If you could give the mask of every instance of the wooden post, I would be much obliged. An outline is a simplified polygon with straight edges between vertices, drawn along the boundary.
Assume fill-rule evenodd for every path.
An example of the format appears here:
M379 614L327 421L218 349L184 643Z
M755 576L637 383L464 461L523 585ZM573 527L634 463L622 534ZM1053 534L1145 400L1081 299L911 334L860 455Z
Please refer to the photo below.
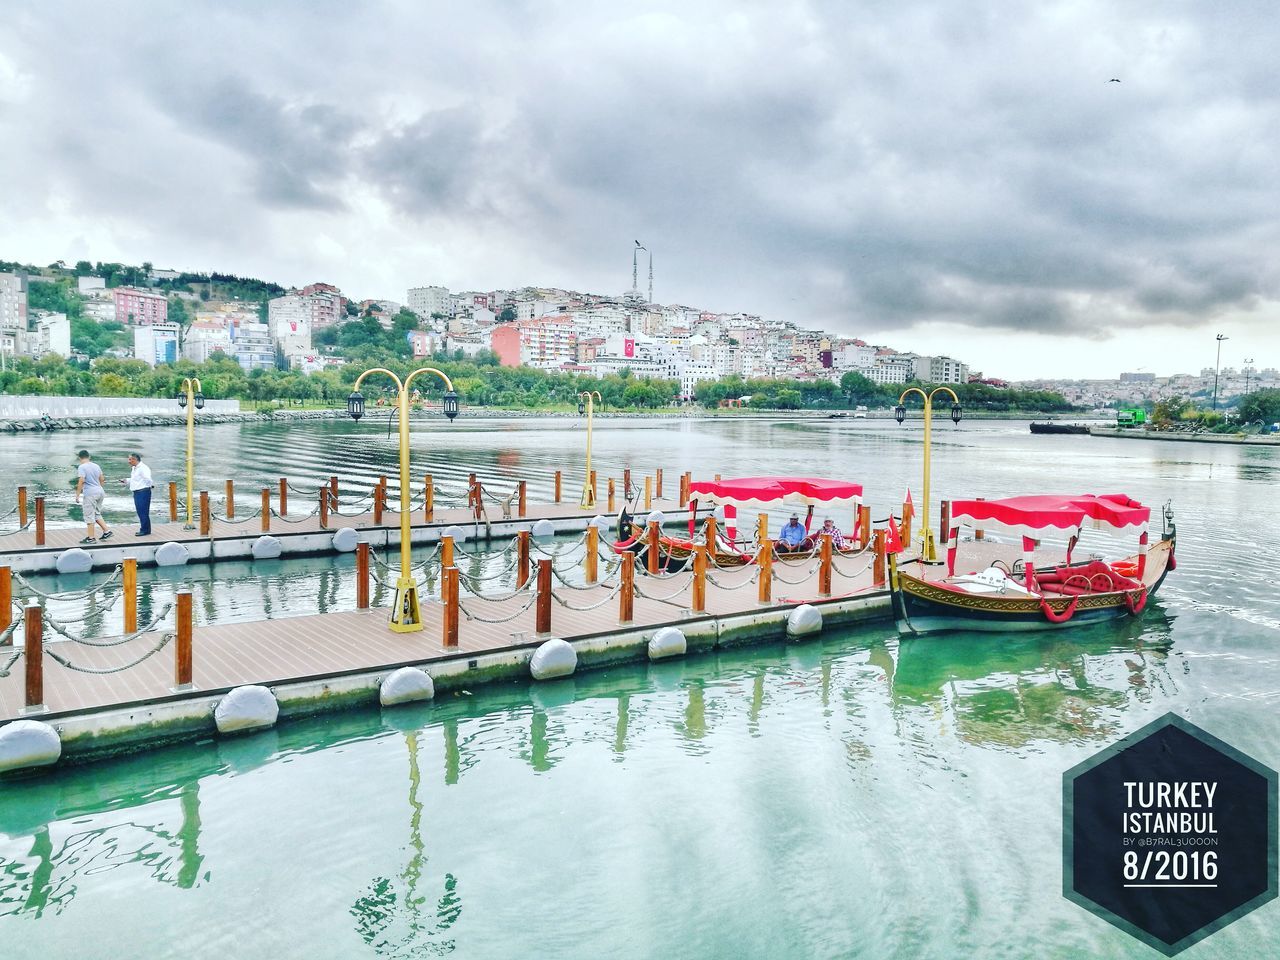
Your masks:
M429 523L433 521L434 505L434 486L432 474L426 474L424 478L424 522Z
M913 505L904 501L902 515L903 519L900 532L900 539L904 549L908 549L911 543L912 527L912 523L914 511Z
M318 493L319 498L318 511L319 525L321 529L327 529L329 521L329 503L331 495L329 489L325 486L320 486Z
M126 558L123 560L122 587L124 603L124 633L130 634L138 631L138 601L137 562L136 558Z
M629 467L624 469L623 474L623 491L624 499L629 499L631 487L631 471Z
M467 487L468 494L467 499L467 504L474 516L478 517L479 512L477 499L477 477L475 473L468 474Z
M536 634L547 634L551 631L552 571L552 559L547 558L538 560L536 612Z
M610 514L614 513L616 509L615 502L615 482L613 478L609 478L607 486L607 509Z
M357 544L356 555L356 603L357 609L368 609L370 605L370 548L369 543L362 541Z
M758 545L763 545L770 542L768 527L768 514L762 512L758 514L756 536Z
M634 594L635 552L626 551L622 554L621 563L619 602L619 623L630 623L634 617Z
M872 534L871 526L872 524L870 507L864 504L859 506L859 548L865 548L870 542Z
M708 558L708 551L705 546L699 545L694 548L694 561L691 597L691 608L694 613L700 613L705 612L706 604L706 578Z
M659 526L657 521L651 521L648 525L647 566L649 574L657 574L659 570Z
M585 578L586 583L593 584L597 582L598 576L598 539L599 529L594 525L589 525L586 532L586 551L584 560Z
M177 522L178 518L178 507L177 482L171 481L168 485L170 522Z
M192 685L193 669L192 645L193 635L192 594L190 589L178 591L176 597L177 605L175 665L175 686L180 689L188 688Z
M35 542L37 546L41 546L45 545L45 498L41 496L34 497L35 511Z
M270 531L271 517L271 491L269 487L263 487L260 494L260 528L261 532L265 533Z
M234 519L235 515L235 505L234 482L231 478L225 481L225 511L228 519Z
M6 630L12 622L12 590L11 567L7 566L0 566L0 632ZM0 645L12 645L12 637L5 641L0 641Z
M288 512L288 479L282 476L279 480L279 512L283 518Z
M718 525L714 514L706 518L705 525L706 540L709 558L714 558L717 552L716 547L716 543L718 536Z
M823 533L819 535L820 545L819 588L819 594L823 596L830 596L832 592L832 538L830 534Z
M589 479L593 506L598 501L597 471L593 469L590 473Z
M338 477L334 475L329 478L329 486L334 508L336 509L339 495L338 484Z
M771 603L773 574L772 566L773 556L773 544L767 538L761 541L758 549L757 562L759 570L758 581L758 601L763 604Z
M873 585L882 587L886 581L886 531L878 528L874 533Z
M985 536L984 530L980 527L974 529L974 540L979 541L984 540ZM985 499L985 498L980 497L976 500L981 501Z
M527 481L521 480L518 484L518 517L523 518L527 515Z
M646 511L652 510L652 477L646 474L644 489L644 507Z
M686 505L691 498L691 488L692 476L690 471L685 471L682 476L682 489L680 503Z
M454 566L454 540L452 536L445 535L441 537L440 545L441 563L442 569L449 567Z
M374 512L373 523L380 526L383 522L383 516L385 505L385 488L381 482L375 487L374 494Z
M560 470L556 470L554 476L554 503L558 504L561 502L562 494L562 474Z
M479 521L484 510L483 501L483 489L482 482L475 478L472 483L473 498L472 505L473 516L476 521Z
M659 500L663 498L663 468L657 468L655 478L655 498Z
M949 500L943 500L940 504L940 545L945 551L946 545L949 541L950 533L950 521L951 505Z
M199 513L199 532L201 536L207 536L210 534L211 522L208 491L200 490Z
M517 533L517 572L516 589L521 588L528 582L530 575L530 531L522 530Z
M25 706L28 710L43 708L43 649L42 642L43 610L37 601L30 600L24 609L25 663ZM42 498L37 498L38 505Z
M459 640L459 572L456 567L450 566L443 569L442 586L442 598L444 606L442 626L442 646L447 647L457 647Z
M18 519L20 526L25 527L28 521L28 492L26 486L19 486L17 492Z

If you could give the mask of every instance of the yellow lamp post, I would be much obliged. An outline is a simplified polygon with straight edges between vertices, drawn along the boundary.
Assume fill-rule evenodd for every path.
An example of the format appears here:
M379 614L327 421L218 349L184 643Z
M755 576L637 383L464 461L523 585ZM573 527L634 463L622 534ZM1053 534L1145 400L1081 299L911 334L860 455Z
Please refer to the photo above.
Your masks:
M443 400L443 413L452 421L460 411L458 397L448 376L438 369L425 367L413 371L403 381L393 372L384 368L372 368L359 375L348 399L348 413L357 421L364 415L364 399L358 388L368 375L378 373L385 374L395 382L398 391L400 480L400 544L401 570L397 584L389 628L397 632L419 631L423 629L417 595L417 584L411 572L411 537L409 409L409 388L416 377L425 373L436 375L444 382L446 389Z
M594 400L599 400L603 405L603 399L598 391L583 391L578 394L579 401L578 408L579 415L585 414L587 418L587 431L585 476L583 492L579 504L584 508L596 506L595 490L591 482L592 464L592 435Z
M895 410L895 418L900 425L906 417L905 398L912 393L917 393L923 398L924 404L923 414L924 428L923 485L923 506L920 529L921 539L921 559L927 562L936 562L936 547L932 531L929 524L930 493L931 433L931 422L934 396L939 393L947 393L952 397L951 418L957 424L961 421L962 409L957 396L949 387L939 386L928 393L917 387L911 387L904 391Z
M205 402L199 378L184 378L179 392L176 398L180 408L185 409L187 416L186 469L186 521L183 528L189 530L194 529L193 516L194 454L194 415L196 410L203 409Z

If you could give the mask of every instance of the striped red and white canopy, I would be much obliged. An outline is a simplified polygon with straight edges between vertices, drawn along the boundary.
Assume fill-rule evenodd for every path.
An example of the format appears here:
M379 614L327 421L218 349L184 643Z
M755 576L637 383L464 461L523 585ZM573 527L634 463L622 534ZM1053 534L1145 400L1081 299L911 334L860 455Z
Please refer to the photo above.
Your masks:
M745 510L764 509L786 505L803 506L825 506L856 505L860 503L863 490L862 484L825 478L750 477L705 481L691 481L689 487L689 500L732 506Z
M988 521L1026 532L1054 528L1063 530L1079 528L1089 520L1118 529L1129 527L1145 527L1149 521L1151 509L1123 494L1092 495L1086 494L1073 496L1055 495L1031 495L995 500L951 500L951 517L954 524L967 519L972 523Z

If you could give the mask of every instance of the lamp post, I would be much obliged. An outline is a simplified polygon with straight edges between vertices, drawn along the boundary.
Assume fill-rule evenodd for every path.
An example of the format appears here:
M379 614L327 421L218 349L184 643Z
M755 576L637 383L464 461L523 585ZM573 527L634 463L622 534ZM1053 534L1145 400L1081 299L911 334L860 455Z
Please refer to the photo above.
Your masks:
M443 413L450 421L457 416L459 409L458 397L448 376L438 369L425 367L413 371L403 381L393 372L384 368L372 368L359 375L348 399L348 413L357 422L364 414L364 399L358 388L369 374L381 373L389 377L395 382L398 391L400 482L400 545L401 571L397 583L389 627L395 632L410 632L423 630L417 594L417 585L411 571L411 537L409 411L409 387L418 375L426 373L436 375L444 382L446 389L443 399Z
M1249 383L1251 372L1251 365L1255 362L1253 358L1243 358L1245 378L1246 379L1244 396L1247 397L1249 393Z
M178 394L176 398L180 408L186 410L187 418L186 469L186 521L183 528L189 530L194 529L193 516L194 438L194 415L196 410L203 409L205 402L199 378L184 378Z
M921 559L926 562L936 562L936 549L933 534L929 524L930 493L931 432L933 397L939 393L949 394L953 401L950 413L953 422L958 425L962 416L962 409L957 396L949 387L940 386L927 393L919 387L911 387L904 391L895 410L895 417L899 425L903 423L906 415L905 398L912 393L918 393L924 400L923 418L924 422L923 497L923 506L920 529L921 539ZM947 532L943 530L943 536L947 537Z
M580 501L580 505L585 508L596 506L595 491L591 483L592 463L591 459L592 451L592 436L594 401L598 399L603 405L603 399L598 391L583 391L578 394L579 403L578 410L580 416L585 414L587 418L587 433L585 475L583 492Z
M1218 395L1221 348L1221 343L1230 338L1220 333L1216 335L1217 347L1217 357L1215 365L1215 376L1213 400L1213 410L1216 410Z

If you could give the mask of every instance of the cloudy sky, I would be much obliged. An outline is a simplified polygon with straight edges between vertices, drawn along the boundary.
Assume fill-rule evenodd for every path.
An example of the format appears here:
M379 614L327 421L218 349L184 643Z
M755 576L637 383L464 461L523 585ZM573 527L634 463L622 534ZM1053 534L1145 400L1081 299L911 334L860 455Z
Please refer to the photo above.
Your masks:
M1275 67L1280 31L1271 2L973 2L969 0L614 2L194 2L11 4L0 32L0 260L115 260L248 274L292 285L326 279L352 296L400 299L411 284L478 290L536 284L618 294L630 286L631 244L638 238L655 252L655 300L721 311L745 310L928 353L949 353L994 376L1114 376L1124 369L1169 374L1213 365L1216 333L1227 334L1222 365L1280 366L1280 88Z

